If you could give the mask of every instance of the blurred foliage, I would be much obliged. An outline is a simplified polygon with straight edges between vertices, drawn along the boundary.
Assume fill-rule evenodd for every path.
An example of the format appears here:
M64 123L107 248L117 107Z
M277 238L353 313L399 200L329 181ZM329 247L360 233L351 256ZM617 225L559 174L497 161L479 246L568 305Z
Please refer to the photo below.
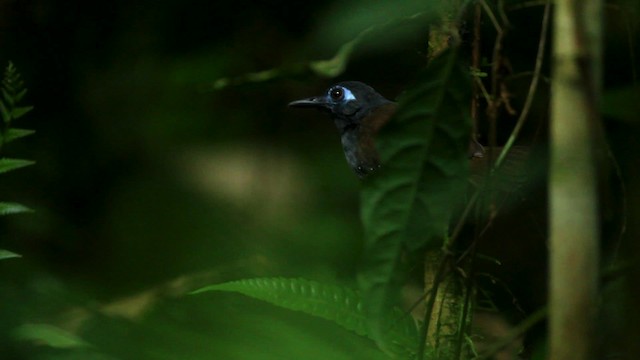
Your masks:
M640 121L639 113L640 115L640 86L629 87L616 89L611 89L603 94L602 111L603 115L614 119L632 123Z
M21 256L10 251L2 249L0 249L0 260L17 257L19 257Z
M342 3L334 9L329 10L329 14L325 16L325 21L320 24L314 43L325 49L339 49L330 59L312 61L305 65L299 64L289 65L262 71L249 73L233 78L222 77L213 82L212 89L220 90L233 85L237 86L245 83L270 81L281 78L313 74L323 77L334 78L344 73L352 56L356 50L362 51L382 51L404 44L413 39L421 38L423 42L427 35L425 24L429 24L438 18L439 14L446 10L446 1L441 0L428 2L417 0L400 0L395 2L391 13L389 3L382 1L353 1Z
M0 99L0 114L2 118L2 123L0 127L0 150L8 143L19 138L33 134L31 130L13 128L11 123L21 118L34 108L31 106L19 106L27 92L21 77L13 63L9 62L5 70L0 89L2 96ZM27 160L7 158L3 157L0 161L0 173L6 173L27 166L31 165L35 162ZM19 203L13 202L0 202L0 216L30 212L31 209ZM19 255L4 249L0 249L0 259L19 257Z
M385 328L379 321L382 313L399 302L399 296L408 276L402 258L417 251L438 249L444 245L453 211L460 206L468 174L468 163L467 152L471 121L465 105L470 101L468 74L460 64L457 49L442 54L432 61L424 72L416 76L416 84L407 90L399 100L399 109L393 120L382 130L378 142L384 167L381 171L365 183L362 195L362 215L367 244L363 260L364 264L358 279L366 300L364 305L376 339L382 341Z
M30 341L37 342L50 347L57 348L81 348L89 345L73 334L51 325L45 324L24 324L15 329L14 336L17 340L24 341Z

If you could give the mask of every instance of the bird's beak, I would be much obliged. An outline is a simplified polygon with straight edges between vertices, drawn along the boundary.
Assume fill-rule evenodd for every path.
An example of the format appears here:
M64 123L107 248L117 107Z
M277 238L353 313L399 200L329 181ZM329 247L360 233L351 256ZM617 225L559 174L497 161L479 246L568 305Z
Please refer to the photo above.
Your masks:
M329 105L324 97L312 97L308 98L294 101L288 104L289 107L310 108L325 108Z

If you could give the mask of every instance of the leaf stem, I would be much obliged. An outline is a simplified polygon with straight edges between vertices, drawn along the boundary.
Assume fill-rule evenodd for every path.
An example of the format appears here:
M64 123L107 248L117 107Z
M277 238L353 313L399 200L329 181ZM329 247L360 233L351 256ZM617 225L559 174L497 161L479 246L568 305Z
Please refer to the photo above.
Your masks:
M523 108L512 132L501 152L494 165L494 169L500 166L517 138L525 122L528 115L534 99L539 81L545 53L547 35L549 24L550 4L550 0L546 0L547 2L544 11L541 31L533 76Z

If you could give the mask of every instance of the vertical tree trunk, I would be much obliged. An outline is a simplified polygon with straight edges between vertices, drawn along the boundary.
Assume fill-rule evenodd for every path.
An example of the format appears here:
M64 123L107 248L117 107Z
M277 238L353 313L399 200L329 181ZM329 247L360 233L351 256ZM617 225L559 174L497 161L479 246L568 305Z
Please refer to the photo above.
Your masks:
M601 84L601 32L602 0L556 0L555 4L551 114L551 165L549 182L550 206L550 359L554 360L591 358L594 354L593 347L594 321L597 304L599 251L599 222L598 217L596 163L596 126L598 119L598 102Z

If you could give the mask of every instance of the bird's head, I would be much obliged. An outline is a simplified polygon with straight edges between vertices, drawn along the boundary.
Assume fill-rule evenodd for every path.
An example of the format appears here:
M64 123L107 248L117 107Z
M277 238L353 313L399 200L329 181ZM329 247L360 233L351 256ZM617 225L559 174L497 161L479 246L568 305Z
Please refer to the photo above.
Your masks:
M388 121L395 111L396 104L386 99L371 87L361 82L353 81L346 81L334 85L327 89L324 94L291 102L289 107L315 108L329 113L340 133L343 150L347 161L353 170L362 179L380 167L379 157L374 144L374 138L379 129Z
M359 125L362 120L375 109L391 102L378 93L371 87L361 82L355 81L346 81L334 85L327 89L324 94L295 101L289 103L289 107L315 108L330 113L331 117L336 121L336 124L341 132L346 126L353 125Z

